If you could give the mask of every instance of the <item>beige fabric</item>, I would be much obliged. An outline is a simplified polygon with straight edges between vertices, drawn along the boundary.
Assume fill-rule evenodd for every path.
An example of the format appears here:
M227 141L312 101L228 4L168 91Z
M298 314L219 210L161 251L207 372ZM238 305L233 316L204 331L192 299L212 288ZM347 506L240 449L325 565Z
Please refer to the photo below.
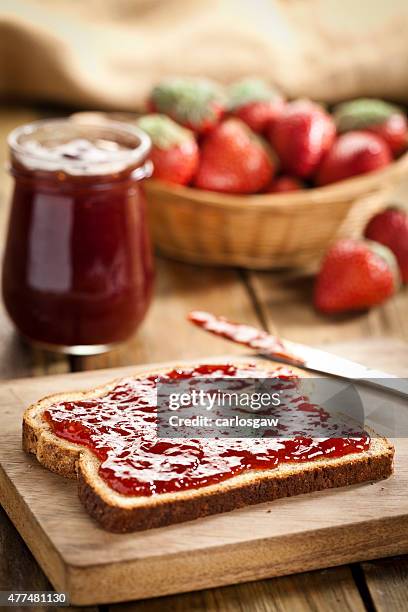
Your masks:
M361 95L376 95L408 102L408 2L403 0L0 0L0 97L56 101L84 107L134 110L140 105L152 83L166 74L203 74L227 82L244 75L253 74L269 77L290 96L304 95L328 101Z

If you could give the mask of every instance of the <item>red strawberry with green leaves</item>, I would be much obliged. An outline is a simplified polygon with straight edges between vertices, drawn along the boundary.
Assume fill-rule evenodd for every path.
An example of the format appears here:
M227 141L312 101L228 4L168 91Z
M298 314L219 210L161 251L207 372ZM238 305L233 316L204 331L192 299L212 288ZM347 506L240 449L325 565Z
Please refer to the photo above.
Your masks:
M231 85L228 92L228 108L231 114L245 122L252 130L258 133L262 133L275 122L282 112L285 104L284 99L276 89L269 85L264 80L253 78L246 78Z
M343 134L338 137L329 151L324 157L321 163L316 176L316 185L323 186L355 176L371 172L385 167L391 163L392 157L390 150L388 146L383 139L376 135L365 131L356 131Z
M339 240L330 248L323 260L320 271L317 277L314 292L314 303L317 309L324 313L333 314L342 312L363 310L382 303L394 294L398 289L400 282L397 262L392 252L386 247L378 243L367 240L349 240Z
M286 105L281 115L269 129L268 134L272 146L280 160L283 171L301 178L309 177L314 173L324 155L329 149L335 137L335 127L332 117L320 106L308 100L297 100Z
M151 114L141 117L137 122L139 127L150 136L152 143L150 157L154 166L153 177L162 180L179 184L186 184L190 182L197 169L199 160L199 149L192 132L180 126L167 116L158 114Z
M373 216L367 225L364 234L368 239L376 241L389 248L394 254L397 260L403 282L408 284L408 212L402 208L394 207L390 207L385 210Z
M399 153L408 145L408 125L405 113L397 107L382 100L362 98L343 103L337 106L334 110L334 116L338 132L341 133L358 130L366 130L378 135L385 140L394 155Z
M188 77L174 77L164 79L153 88L148 103L150 110L167 115L180 124L192 130L198 134L203 134L209 131L218 124L225 111L226 100L224 91L218 84L208 79Z
M301 190L305 189L305 185L298 179L290 176L284 175L277 177L265 191L267 193L287 193Z
M235 118L231 118L223 122L204 138L201 148L200 164L195 179L195 186L202 189L227 193L242 194L255 193L262 190L270 183L275 171L275 166L270 152L266 144L248 128L246 124Z

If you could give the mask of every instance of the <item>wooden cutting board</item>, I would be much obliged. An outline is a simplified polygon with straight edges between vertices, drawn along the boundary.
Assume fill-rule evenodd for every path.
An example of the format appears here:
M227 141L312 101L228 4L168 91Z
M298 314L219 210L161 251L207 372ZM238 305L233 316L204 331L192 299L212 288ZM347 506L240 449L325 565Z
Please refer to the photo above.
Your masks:
M72 604L85 605L151 597L253 580L408 552L408 439L393 440L396 450L395 475L388 480L280 500L178 525L127 535L117 535L103 531L84 511L77 497L76 484L49 472L21 451L21 418L24 407L45 395L60 391L91 387L141 368L127 368L12 381L0 385L1 440L0 445L0 501L55 588L69 593ZM407 363L408 347L389 342L339 346L337 352L366 361L370 365L402 373L401 364Z

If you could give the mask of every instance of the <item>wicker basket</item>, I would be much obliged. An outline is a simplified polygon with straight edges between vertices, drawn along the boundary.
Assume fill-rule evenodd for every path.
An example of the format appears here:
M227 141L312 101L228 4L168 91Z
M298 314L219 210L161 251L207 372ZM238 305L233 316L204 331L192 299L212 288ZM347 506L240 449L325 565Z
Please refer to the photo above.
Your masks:
M408 173L408 151L384 170L361 176L325 187L284 194L274 194L243 196L234 196L173 185L155 180L145 182L151 228L154 242L161 252L170 257L190 263L235 266L253 269L269 269L305 265L317 262L332 241L339 237L358 237L370 216L383 207L392 191L402 176ZM133 113L81 112L70 116L75 121L95 121L102 122L111 119L133 123L137 115Z
M233 266L255 269L266 269L297 266L313 263L320 259L330 242L339 237L359 237L368 218L382 207L401 177L408 172L408 152L383 170L337 183L330 186L285 194L272 194L245 196L235 196L172 185L155 180L149 180L146 185L150 223L155 244L162 253L173 258L191 263Z

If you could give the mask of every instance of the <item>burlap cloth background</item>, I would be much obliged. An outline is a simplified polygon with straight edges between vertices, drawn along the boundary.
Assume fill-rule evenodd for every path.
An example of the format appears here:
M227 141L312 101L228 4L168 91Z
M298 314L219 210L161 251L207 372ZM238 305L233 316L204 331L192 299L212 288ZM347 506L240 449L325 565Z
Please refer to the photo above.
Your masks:
M0 0L0 98L56 101L86 108L137 109L151 84L164 74L204 74L227 82L242 75L255 74L268 77L291 96L305 95L329 101L360 95L375 95L408 102L408 0Z

